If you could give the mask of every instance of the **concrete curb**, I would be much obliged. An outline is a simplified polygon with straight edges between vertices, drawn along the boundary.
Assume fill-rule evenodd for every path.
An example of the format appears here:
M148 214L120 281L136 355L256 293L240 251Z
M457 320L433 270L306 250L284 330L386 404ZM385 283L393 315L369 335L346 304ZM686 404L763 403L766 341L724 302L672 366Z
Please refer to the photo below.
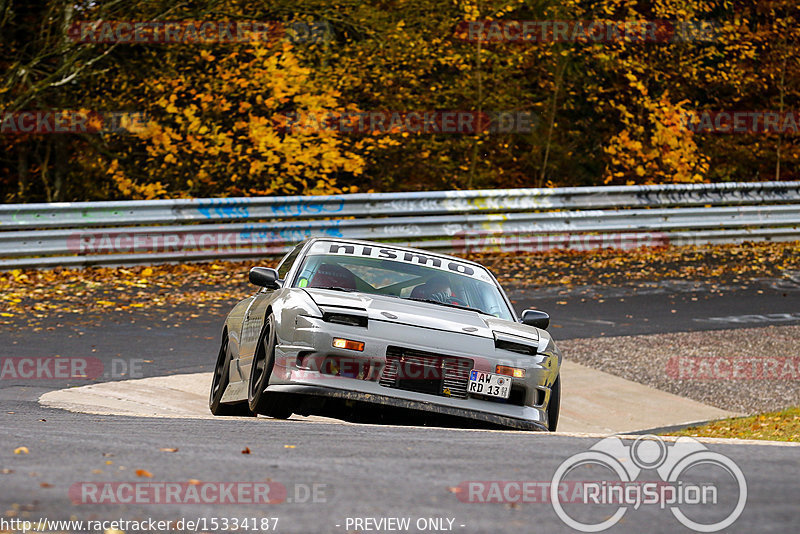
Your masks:
M640 432L647 429L667 428L740 415L655 389L565 360L562 368L563 386L561 416L558 435L593 437ZM44 406L82 413L144 417L213 419L208 409L207 401L210 373L197 373L101 383L49 392L40 397L40 403ZM312 416L303 418L293 416L297 421L344 423L338 420Z

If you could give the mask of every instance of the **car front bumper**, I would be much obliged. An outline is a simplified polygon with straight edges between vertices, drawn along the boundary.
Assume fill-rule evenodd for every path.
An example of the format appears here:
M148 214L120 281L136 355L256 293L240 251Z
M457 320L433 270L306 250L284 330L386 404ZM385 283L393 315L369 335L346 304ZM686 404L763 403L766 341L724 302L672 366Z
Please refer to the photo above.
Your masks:
M473 419L509 427L530 430L547 430L546 408L550 397L550 388L557 377L560 362L557 351L537 355L520 354L495 348L494 339L457 332L440 331L417 326L370 319L367 327L333 324L314 317L297 316L293 331L279 331L279 342L276 348L275 363L267 390L276 393L289 393L356 401ZM466 393L465 399L385 386L380 383L390 347L422 352L438 356L472 361L471 369L494 373L498 364L526 370L524 378L510 378L515 400L491 399ZM364 351L356 351L333 347L334 337L364 342Z
M495 413L479 411L473 408L448 406L425 400L419 401L395 396L381 395L317 386L293 384L289 385L270 385L268 391L277 393L318 397L323 397L388 406L402 409L423 411L441 415L466 418L520 430L537 431L548 431L546 422L541 422L511 417Z

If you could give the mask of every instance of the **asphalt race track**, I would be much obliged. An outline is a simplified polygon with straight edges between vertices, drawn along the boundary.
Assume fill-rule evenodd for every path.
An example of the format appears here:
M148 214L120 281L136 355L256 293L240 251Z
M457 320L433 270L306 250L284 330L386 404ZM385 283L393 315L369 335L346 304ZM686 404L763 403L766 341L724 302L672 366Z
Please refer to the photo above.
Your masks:
M278 518L277 532L570 532L551 504L532 497L529 502L486 502L466 491L468 481L520 481L549 483L561 463L599 442L598 438L510 432L245 419L183 420L84 415L40 407L37 400L44 392L87 383L78 381L52 380L1 380L0 385L2 404L0 502L5 518L29 520L202 519L206 525L183 531L223 531L223 519ZM800 324L800 290L766 281L746 288L710 288L687 285L632 289L582 288L561 294L552 289L533 299L530 292L511 292L519 310L532 305L553 315L552 334L558 339L792 324ZM142 377L211 371L222 317L211 312L175 327L160 318L122 314L45 323L42 332L6 328L0 340L4 356L24 357L52 356L97 358L118 374L100 380L129 379L131 368ZM800 528L798 515L800 448L789 445L705 443L709 450L725 455L740 468L747 482L747 502L741 515L726 532L793 532ZM121 503L95 504L88 489L106 482L153 483L189 481L268 484L281 503L247 505L245 496L224 504ZM646 504L628 511L611 532L689 532L668 509ZM720 470L703 473L703 481L725 487L731 478ZM692 510L697 521L715 519L719 509L709 505ZM409 528L400 529L387 518L409 518ZM0 531L21 529L4 523Z

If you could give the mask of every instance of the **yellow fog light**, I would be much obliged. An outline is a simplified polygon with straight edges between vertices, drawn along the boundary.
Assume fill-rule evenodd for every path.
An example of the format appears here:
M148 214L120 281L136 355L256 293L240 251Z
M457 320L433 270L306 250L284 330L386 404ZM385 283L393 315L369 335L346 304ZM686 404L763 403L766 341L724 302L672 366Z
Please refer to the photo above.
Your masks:
M351 350L358 351L363 351L365 346L364 342L357 341L340 338L334 338L332 344L333 347L338 348Z
M501 365L496 365L496 373L499 374L516 378L521 378L525 377L525 369L515 368L507 366Z

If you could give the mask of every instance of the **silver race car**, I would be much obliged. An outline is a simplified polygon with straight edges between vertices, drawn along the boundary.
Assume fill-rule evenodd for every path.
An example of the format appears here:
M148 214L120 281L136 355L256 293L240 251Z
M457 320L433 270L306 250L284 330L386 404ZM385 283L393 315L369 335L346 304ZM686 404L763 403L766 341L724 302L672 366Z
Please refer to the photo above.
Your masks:
M550 319L544 311L526 310L518 320L509 300L492 274L479 264L432 252L361 241L328 238L303 241L282 259L277 269L254 267L248 277L260 290L237 304L226 318L211 387L209 404L213 415L263 415L286 419L292 414L322 414L355 421L388 415L414 424L436 424L439 419L532 430L555 430L559 415L561 354L546 330Z

